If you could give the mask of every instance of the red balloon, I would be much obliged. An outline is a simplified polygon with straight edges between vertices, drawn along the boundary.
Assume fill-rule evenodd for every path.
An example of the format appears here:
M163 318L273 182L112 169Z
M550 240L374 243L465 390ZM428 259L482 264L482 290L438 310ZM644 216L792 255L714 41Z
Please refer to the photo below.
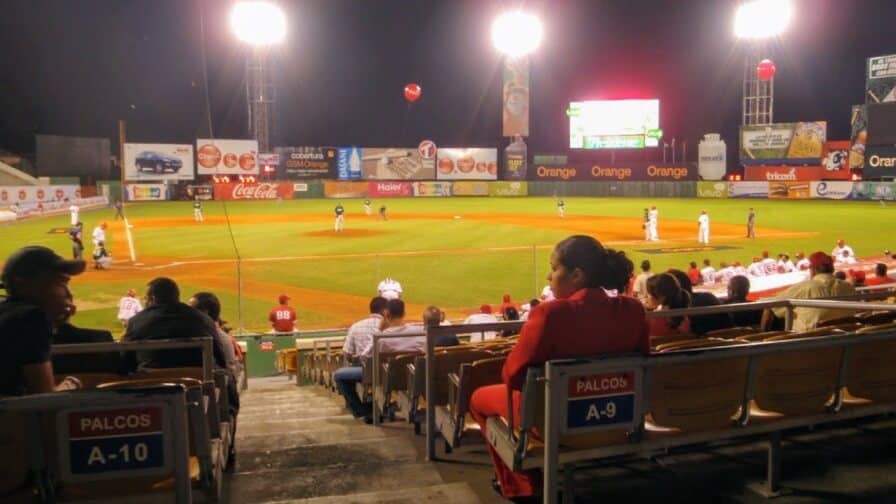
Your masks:
M775 64L771 60L767 59L763 59L758 65L756 69L758 79L762 81L768 81L775 77L776 69Z
M404 96L408 102L412 103L418 100L422 93L422 89L418 84L414 83L408 83L404 88Z

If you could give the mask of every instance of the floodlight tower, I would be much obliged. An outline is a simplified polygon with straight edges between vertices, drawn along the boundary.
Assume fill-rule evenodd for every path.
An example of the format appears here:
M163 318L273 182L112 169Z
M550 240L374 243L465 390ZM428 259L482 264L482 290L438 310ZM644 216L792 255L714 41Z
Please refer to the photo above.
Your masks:
M788 25L792 16L792 6L790 0L747 0L739 6L735 16L734 25L735 36L748 40L750 49L745 64L743 83L742 125L761 125L773 123L774 97L774 66L771 64L771 72L758 70L762 56L763 41L778 36L784 32Z
M491 36L494 47L504 55L503 120L503 135L507 137L519 138L529 136L529 63L528 56L538 48L543 38L543 26L541 20L533 14L518 10L503 12L492 23Z
M283 41L286 34L286 20L282 9L274 3L265 1L241 1L234 5L230 17L231 27L238 40L247 44L251 49L251 54L246 58L245 76L248 112L248 128L250 133L254 135L258 143L259 153L270 152L270 114L275 98L275 88L268 64L269 55L273 46Z

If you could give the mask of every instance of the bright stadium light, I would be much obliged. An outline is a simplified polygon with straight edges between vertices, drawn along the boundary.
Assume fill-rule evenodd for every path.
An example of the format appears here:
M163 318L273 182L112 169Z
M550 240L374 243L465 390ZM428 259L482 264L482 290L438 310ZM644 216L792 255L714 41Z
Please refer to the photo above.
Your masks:
M231 27L236 37L241 41L251 45L259 47L273 45L283 41L286 34L286 18L280 7L273 3L265 1L243 1L234 5L231 12L230 19Z
M532 14L520 11L511 11L500 15L493 23L491 32L493 45L500 52L512 58L523 57L535 51L542 41L543 35L543 28L540 19Z
M741 5L736 12L734 29L736 37L751 39L761 39L773 37L779 35L785 31L791 19L793 12L791 0L752 0Z

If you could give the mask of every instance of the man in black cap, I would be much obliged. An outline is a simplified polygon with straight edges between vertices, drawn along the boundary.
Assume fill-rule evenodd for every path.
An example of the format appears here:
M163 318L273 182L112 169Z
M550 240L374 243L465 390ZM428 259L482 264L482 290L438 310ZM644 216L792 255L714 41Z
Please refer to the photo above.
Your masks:
M65 260L47 247L33 246L20 249L7 259L2 272L2 283L9 297L0 304L0 344L4 345L0 356L0 395L14 396L77 388L81 385L74 378L67 378L59 387L55 387L52 363L50 359L50 349L54 322L65 319L65 313L69 308L67 284L71 276L82 273L85 268L84 260Z

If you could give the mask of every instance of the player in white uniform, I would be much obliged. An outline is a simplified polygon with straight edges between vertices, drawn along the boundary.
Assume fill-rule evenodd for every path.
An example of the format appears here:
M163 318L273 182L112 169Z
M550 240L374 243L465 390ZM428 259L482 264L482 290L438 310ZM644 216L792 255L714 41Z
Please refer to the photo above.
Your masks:
M143 309L139 300L136 296L136 291L132 289L129 289L127 295L121 298L118 305L119 309L117 318L121 322L123 327L127 327L127 321Z
M764 265L760 257L754 257L753 261L747 269L748 275L752 277L761 277L766 276L766 270Z
M371 203L369 199L365 199L364 202L364 206L365 214L369 216L370 215L372 215L372 210Z
M777 273L777 261L773 258L769 258L769 251L762 251L762 265L764 266L766 275L773 275Z
M565 204L563 200L562 199L558 199L556 204L557 206L558 217L563 218L565 217Z
M847 251L849 256L854 258L855 254L853 250L850 246L846 245L844 239L839 239L837 245L832 251L831 255L835 260L835 261L843 257L843 252Z
M95 249L100 247L105 245L106 239L105 229L107 228L107 224L104 222L98 225L93 229L92 234L92 238Z
M69 208L71 221L71 225L74 226L79 222L79 214L80 208L73 202Z
M336 232L341 232L344 228L344 209L341 203L337 203L337 205L334 210L335 215L335 219L334 228Z
M795 265L798 271L808 271L811 265L809 259L804 256L806 255L802 252L798 252L796 256L798 260Z
M652 206L648 214L648 219L649 241L658 241L658 211L655 205Z
M204 222L204 216L203 216L201 203L197 195L194 200L193 206L194 212L194 222Z
M698 243L709 244L709 235L710 231L709 226L709 218L706 209L701 210L701 214L698 218Z
M715 281L715 276L716 270L712 267L709 259L705 259L703 262L703 267L700 271L701 278L704 285L712 285Z
M795 271L796 267L787 254L783 254L781 258L779 259L778 264L778 268L779 272L788 273Z

